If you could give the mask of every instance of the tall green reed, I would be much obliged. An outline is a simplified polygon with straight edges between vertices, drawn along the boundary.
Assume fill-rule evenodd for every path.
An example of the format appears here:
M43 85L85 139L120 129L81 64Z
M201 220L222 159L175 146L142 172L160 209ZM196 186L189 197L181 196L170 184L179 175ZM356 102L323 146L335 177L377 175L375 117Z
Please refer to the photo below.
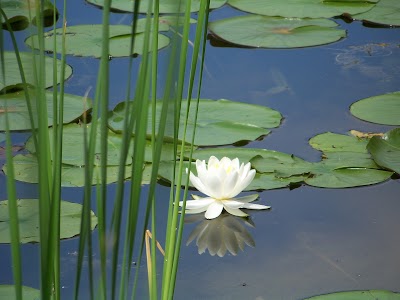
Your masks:
M75 299L79 299L81 292L82 269L86 252L88 260L89 299L120 299L135 298L139 272L131 273L131 263L134 255L138 255L137 261L141 261L146 231L150 227L153 236L148 281L150 299L173 299L182 234L184 213L179 219L178 210L182 184L186 187L182 198L186 199L188 182L182 182L183 158L178 159L176 169L177 179L171 186L169 209L166 213L168 220L165 233L166 247L161 283L158 283L157 270L162 266L157 266L156 239L160 231L157 227L155 201L158 167L162 160L162 148L166 131L173 131L174 159L178 158L178 153L183 153L187 142L194 144L194 131L192 141L179 140L178 135L181 125L186 135L187 123L197 120L189 120L190 105L198 106L199 101L191 102L194 85L198 86L197 101L200 94L202 69L204 58L205 41L208 16L209 0L202 0L189 69L187 65L190 25L190 0L177 1L176 12L185 11L176 21L171 39L169 66L164 78L159 75L158 48L159 0L154 0L146 15L146 25L143 54L141 58L135 88L130 85L133 74L133 57L128 58L126 106L118 179L116 183L116 193L114 199L107 199L107 140L108 130L107 119L110 93L109 80L109 49L110 1L104 1L103 20L102 51L89 131L85 128L89 120L83 115L85 155L85 181L76 271ZM66 40L67 2L63 0L62 35L55 38L62 38L62 49L57 49L57 42L53 43L53 94L54 110L49 112L43 101L30 100L26 91L39 168L40 281L41 299L61 299L60 268L60 218L63 116L65 86L64 81L65 66L57 71L56 52L61 52L62 63L66 61ZM21 299L22 272L19 246L17 207L14 177L12 170L11 136L7 130L7 161L10 171L7 177L7 191L10 204L10 215L14 221L11 225L14 277L17 299ZM35 69L35 99L45 99L45 62L43 13L44 1L28 1L28 5L34 5L38 38L38 56L32 56ZM145 144L150 139L152 147L152 171L147 196L143 204L142 186ZM129 193L125 195L125 167L134 132L134 139L132 160L137 167L132 169ZM96 201L98 245L93 245L90 214L93 196ZM137 20L141 17L138 12L139 2L133 2L131 54L134 47ZM100 253L100 274L95 276L93 270L93 254L96 248ZM50 145L47 118L51 114L54 120L53 145ZM181 120L181 105L183 98L187 98L188 103L185 118ZM106 204L109 200L114 203L110 221L106 209ZM96 153L97 129L101 131L100 153ZM157 89L161 79L164 87L163 96L158 100ZM160 116L155 114L157 101L163 102ZM94 164L95 155L100 155L100 167ZM139 213L145 216L143 224L138 224ZM152 121L151 136L147 134L150 117ZM94 177L96 187L94 196L92 188ZM126 205L128 209L125 217L122 210ZM112 262L109 269L106 260L110 258ZM24 73L21 65L21 77L24 83ZM16 42L13 47L18 56L18 50ZM189 92L184 97L185 86ZM122 259L121 272L118 266ZM57 88L58 77L61 83ZM173 128L168 127L172 120ZM122 258L119 250L122 246ZM143 206L146 210L138 211Z

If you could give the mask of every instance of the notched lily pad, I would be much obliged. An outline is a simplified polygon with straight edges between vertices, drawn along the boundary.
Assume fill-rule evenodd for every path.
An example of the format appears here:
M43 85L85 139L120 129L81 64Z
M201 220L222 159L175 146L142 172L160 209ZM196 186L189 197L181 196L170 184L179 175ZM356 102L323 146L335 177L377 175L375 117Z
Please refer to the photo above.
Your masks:
M10 26L13 31L23 30L28 27L31 22L34 26L37 23L36 8L34 1L26 0L1 0L0 4L0 8L2 8L6 15ZM57 21L59 15L57 9L54 10L54 7L50 0L45 0L41 2L43 6L43 14L42 16L45 27L52 26L54 21L54 11L56 12L55 17ZM2 29L8 30L7 23L2 16Z
M18 213L19 221L18 219L20 234L20 243L40 242L39 222L39 206L38 199L19 199L17 203ZM74 237L80 233L81 215L82 205L65 201L61 201L60 205L60 238L63 239ZM10 243L10 220L8 204L8 200L0 201L0 243ZM91 229L93 230L97 224L97 218L92 210L91 212Z
M342 15L343 13L354 14L367 11L374 7L374 4L380 0L372 0L368 1L360 0L345 1L341 0L291 0L287 1L275 0L229 0L228 3L232 6L243 11L261 15L272 16L278 16L290 18L329 18Z
M6 126L6 120L5 115L8 114L10 130L31 130L31 124L24 90L19 92L11 93L0 95L0 130L5 130ZM64 110L63 123L69 123L77 119L86 112L91 109L91 100L87 98L69 94L64 94ZM42 101L47 101L48 121L50 127L53 123L53 92L45 92L46 99L39 99ZM28 91L30 102L32 107L33 121L36 128L39 116L36 107L36 101L40 101L36 98L35 90L30 90Z
M328 132L321 134L314 137L309 140L309 144L315 149L319 150L323 152L348 152L367 153L366 146L369 140L364 138L359 138L352 136L350 136Z
M374 123L382 124L387 125L400 125L400 92L395 92L362 99L354 103L350 107L350 112L356 117L362 120Z
M67 27L66 32L66 54L78 56L86 56L101 57L102 49L102 24L96 24L94 25L80 25ZM135 40L133 52L130 54L131 40L131 26L125 25L109 25L110 32L109 43L109 55L112 57L124 57L136 54L142 54L144 50L144 41L145 35L143 32L145 27L143 22L140 22L134 38ZM57 49L61 52L62 46L62 28L58 28L55 32L51 31L45 33L45 50L52 51L55 37L56 39ZM162 34L158 33L158 50L166 47L169 43L169 38ZM25 40L26 44L33 48L37 48L37 34L29 37ZM167 24L164 29L169 27Z
M159 13L173 13L184 12L184 7L178 7L179 1L173 0L159 0ZM134 0L113 0L111 4L111 9L118 11L133 12L134 4ZM139 13L147 13L150 2L149 0L141 0L139 6ZM210 0L210 9L218 8L225 4L227 0ZM195 12L199 11L200 7L201 0L191 0L191 12ZM87 2L100 7L104 7L104 0L87 0Z
M293 18L271 17L256 15L249 15L224 19L209 23L209 30L216 36L224 40L237 45L268 48L292 48L313 46L331 43L337 41L346 36L346 31L334 28L339 24L327 19L303 19Z
M4 58L5 78L0 71L0 92L13 92L23 90L22 80L15 52L4 51ZM36 77L34 70L39 68L34 66L35 61L37 65L39 61L39 56L32 53L24 52L19 52L25 77L27 84L33 86L36 84ZM46 77L44 83L46 88L53 86L53 58L46 56L44 64ZM65 79L68 79L72 74L72 68L68 65L66 65L65 72ZM57 69L59 73L61 69L61 61L57 59ZM60 83L59 79L58 75L58 83Z
M194 145L220 145L231 144L243 140L245 141L254 140L269 133L269 128L273 128L279 126L282 117L280 113L267 107L231 101L223 99L219 100L200 99L195 139ZM123 129L125 110L125 103L123 102L116 106L109 116L109 126L114 131L119 132ZM195 101L192 101L189 118L186 141L191 141L191 136L194 124L193 123L195 111ZM156 109L156 128L158 128L158 120L161 113L162 102L157 100ZM184 120L187 105L187 101L182 101L181 114L181 120ZM149 112L148 133L150 136L152 126L151 115L151 111ZM167 121L167 128L174 128L172 115ZM181 121L180 130L178 136L179 140L183 138L183 121ZM165 137L172 138L172 133L167 133Z
M399 174L400 174L400 128L392 130L388 132L382 137L372 137L367 146L367 148L371 154L376 163L381 166L387 169L392 170Z

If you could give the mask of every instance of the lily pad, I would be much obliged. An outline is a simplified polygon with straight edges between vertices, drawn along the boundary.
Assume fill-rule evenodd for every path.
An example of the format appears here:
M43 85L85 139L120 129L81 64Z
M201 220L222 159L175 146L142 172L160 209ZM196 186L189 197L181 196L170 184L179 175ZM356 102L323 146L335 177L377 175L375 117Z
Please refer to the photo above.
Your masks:
M372 9L363 13L357 14L353 16L356 20L361 20L365 23L370 24L384 25L395 26L400 26L400 2L397 0L380 0Z
M253 47L276 48L292 48L313 46L331 43L347 36L345 30L335 28L338 24L333 21L326 19L301 19L293 18L271 17L256 15L249 15L224 19L209 23L209 28L213 34L218 37L233 44Z
M37 24L36 7L32 1L29 6L29 0L2 0L0 3L0 7L6 15L10 26L13 31L23 30L28 27L30 23ZM45 0L41 2L43 6L43 21L45 27L53 25L54 21L54 7L50 0ZM7 23L2 16L2 29L8 30ZM57 9L55 10L56 14L56 21L58 18L58 13Z
M244 141L254 140L269 133L268 128L273 128L279 126L282 117L280 113L267 107L231 101L222 99L216 100L200 99L195 140L194 145L218 145L231 144L240 141ZM109 126L113 131L120 132L123 128L126 103L122 102L117 105L111 113L109 117ZM191 135L194 124L190 121L188 125L186 141L191 141ZM181 120L184 120L187 105L187 101L183 101L181 111ZM156 113L157 119L161 112L162 102L158 101L156 105ZM195 107L194 102L191 104L189 120L194 119ZM183 136L183 121L181 121L180 130L178 137L181 140ZM151 135L151 112L149 112L148 134ZM173 128L172 117L166 128ZM166 136L172 138L172 133ZM158 119L156 123L156 128L158 128Z
M185 12L183 7L179 8L177 5L180 1L172 0L159 0L159 13L170 13ZM111 4L111 8L116 11L133 12L134 4L134 0L113 0ZM150 2L149 0L141 0L139 6L139 13L147 13ZM210 9L214 9L220 7L225 4L227 0L210 0ZM200 7L201 0L191 0L191 12L195 12L199 11ZM87 2L100 7L104 7L104 0L87 0Z
M29 183L39 183L38 172L38 167L37 158L33 155L16 155L13 159L15 175L16 180ZM63 165L61 172L61 186L66 187L82 187L85 183L85 167L80 167L68 165ZM109 184L117 181L120 166L107 166L107 176L106 183ZM93 179L92 184L94 185L98 182L100 182L100 168L96 166L93 169ZM131 170L132 166L125 166L125 179L129 178L131 174ZM3 171L7 176L8 168L6 163L3 168Z
M0 95L0 130L5 130L5 114L8 113L10 130L27 130L31 129L31 125L24 91L19 92L11 93ZM69 123L79 118L80 116L91 108L91 100L84 97L68 94L64 94L64 110L63 123ZM50 127L53 123L53 92L49 91L45 93L47 99L40 99L40 101L47 101L48 121ZM33 124L37 125L38 112L37 112L35 103L38 101L34 90L29 90L29 94L32 105L33 115L35 119Z
M344 13L354 14L367 11L374 7L374 3L378 2L379 0L366 1L360 0L345 1L341 0L290 0L286 1L276 0L229 0L228 3L232 6L243 11L261 15L286 17L291 18L329 18L342 15Z
M39 206L38 199L19 199L17 203L18 210L20 237L20 243L40 242L39 221ZM81 215L82 205L65 201L61 201L60 212L60 238L63 239L74 237L80 233ZM11 243L9 230L10 226L10 220L8 204L8 200L0 201L0 243ZM91 213L91 227L93 231L97 224L97 218L92 210Z
M400 125L400 92L395 92L367 98L358 101L352 104L350 108L350 112L356 117L369 122L387 125Z
M329 132L321 134L314 137L309 140L309 144L315 149L319 150L323 152L348 152L367 153L366 146L369 140L364 138L358 138L353 136L349 136L341 134L337 134Z
M400 174L400 128L392 130L388 132L382 137L372 137L367 146L367 148L371 154L376 163L381 166L390 170L392 170L399 174Z
M66 32L66 53L71 55L80 56L86 56L101 57L102 49L102 24L96 24L94 25L80 25L67 27ZM134 38L135 40L133 52L130 54L131 38L131 26L125 25L110 25L109 54L112 57L124 57L143 53L144 41L145 34L143 33L144 27L141 22L136 33ZM45 50L52 51L53 49L54 38L56 37L57 49L61 50L62 41L61 36L64 29L59 28L54 31L45 32ZM158 33L158 49L166 47L169 43L169 38L164 35ZM25 40L26 44L32 47L37 47L37 35L33 35ZM167 24L164 27L169 28Z
M13 285L0 285L0 299L14 300L18 300L15 294L15 286ZM36 300L40 299L40 290L25 286L22 286L22 298L25 300Z
M328 294L316 296L309 298L303 300L400 300L400 294L385 290L364 290L362 291L351 291L339 292Z
M82 124L69 124L64 126L63 131L63 142L62 163L70 165L81 166L85 165L84 129L84 126L86 126L88 137L92 128L91 124L84 125ZM109 129L107 140L108 149L107 152L107 166L118 166L120 163L120 155L122 144L122 135L113 132ZM98 126L95 153L95 165L101 165L101 140L104 138ZM164 143L161 156L161 160L173 160L173 145L169 143ZM145 150L145 162L152 162L152 149L150 141L146 141ZM125 164L128 165L132 164L133 147L134 139L132 138L130 142L127 159ZM26 143L25 148L32 153L36 153L34 145L33 139L31 136ZM53 128L49 128L49 135L51 148L51 152L53 150ZM50 153L53 158L53 152Z
M22 83L21 74L19 69L15 52L4 51L4 59L5 77L4 79L1 71L0 74L0 92L12 89L23 90ZM39 61L39 56L31 53L25 52L20 52L20 56L27 84L34 85L36 84L36 77L33 71L38 68L34 66L34 61L38 63ZM53 86L53 58L45 56L45 72L46 76L45 81L45 88ZM72 74L72 68L68 65L66 65L65 72L65 79L69 78ZM61 70L61 61L57 59L57 70ZM57 84L60 83L59 79L59 75Z

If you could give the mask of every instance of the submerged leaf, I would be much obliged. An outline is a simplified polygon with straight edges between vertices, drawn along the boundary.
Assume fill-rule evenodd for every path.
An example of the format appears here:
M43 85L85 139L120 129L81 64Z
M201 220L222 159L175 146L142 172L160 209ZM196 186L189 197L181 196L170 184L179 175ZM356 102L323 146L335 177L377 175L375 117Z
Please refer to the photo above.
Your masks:
M339 24L327 19L303 19L291 18L271 17L256 15L249 15L224 19L209 23L209 28L214 35L233 44L253 47L276 48L290 48L314 46L331 43L336 41L346 36L346 31L334 28Z
M400 300L400 294L385 290L365 290L361 291L352 291L338 292L316 296L309 298L303 300Z
M39 221L39 206L38 199L17 199L18 216L19 220L18 220L20 235L20 243L40 242ZM64 201L61 201L60 205L60 238L63 239L74 237L80 233L81 217L82 206L81 204ZM0 201L0 243L10 243L10 220L8 204L8 200ZM91 229L93 230L97 224L97 218L92 210L91 212Z
M18 299L15 293L15 285L0 285L0 299L14 300ZM25 300L36 300L40 299L40 290L25 286L22 286L22 298Z
M400 174L400 128L392 130L388 132L382 137L372 137L368 144L367 148L371 154L376 163L381 166L390 170L392 170L399 174Z

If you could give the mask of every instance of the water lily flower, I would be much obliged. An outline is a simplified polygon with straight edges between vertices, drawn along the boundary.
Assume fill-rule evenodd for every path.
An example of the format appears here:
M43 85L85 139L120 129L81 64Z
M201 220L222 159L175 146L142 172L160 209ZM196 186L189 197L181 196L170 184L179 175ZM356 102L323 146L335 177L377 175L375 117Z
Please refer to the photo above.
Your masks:
M205 160L196 160L197 177L191 171L189 178L193 186L208 197L202 198L196 195L193 195L194 200L188 200L186 203L186 213L200 213L205 211L205 217L208 219L213 219L219 216L224 209L230 214L241 217L248 216L239 208L254 209L269 209L270 206L249 203L258 198L258 194L249 195L244 197L234 198L249 185L254 178L256 171L252 169L250 163L240 165L238 157L232 160L226 157L219 160L214 156L210 156L207 166ZM179 206L183 206L183 201L181 201Z

